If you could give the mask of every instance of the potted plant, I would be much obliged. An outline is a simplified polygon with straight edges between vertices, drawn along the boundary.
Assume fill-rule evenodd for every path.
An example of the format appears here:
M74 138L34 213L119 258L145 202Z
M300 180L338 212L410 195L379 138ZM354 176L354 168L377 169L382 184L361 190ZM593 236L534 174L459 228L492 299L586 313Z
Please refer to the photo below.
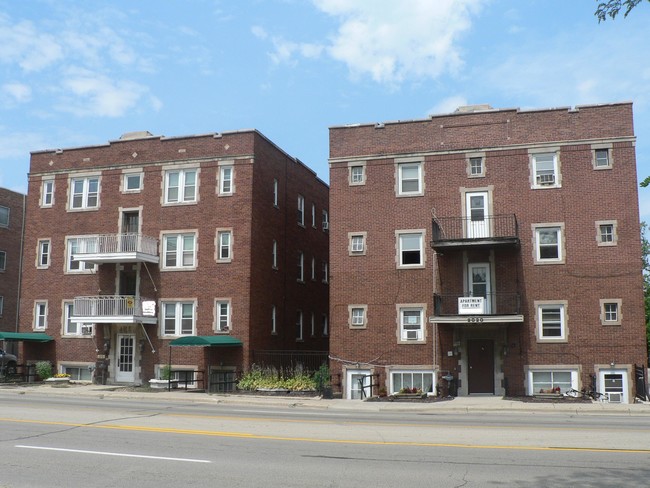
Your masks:
M171 365L164 365L160 370L160 378L154 379L149 380L150 387L153 389L176 389L178 386L178 380L173 378L173 373Z

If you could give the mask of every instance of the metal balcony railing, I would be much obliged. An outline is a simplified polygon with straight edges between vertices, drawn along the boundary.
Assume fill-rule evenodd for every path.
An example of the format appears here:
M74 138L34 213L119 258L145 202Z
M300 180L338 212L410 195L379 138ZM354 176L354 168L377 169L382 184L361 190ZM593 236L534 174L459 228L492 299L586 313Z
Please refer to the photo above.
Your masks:
M519 315L521 312L521 301L520 294L516 292L495 292L488 294L485 298L485 307L483 315ZM461 315L459 308L459 298L464 297L471 297L470 293L452 293L448 294L434 294L434 316L454 316Z
M488 240L497 241L504 241L518 242L519 238L518 233L518 225L515 213L514 214L498 215L486 216L479 219L468 217L452 217L434 218L432 221L432 245L441 244L452 241L484 241Z
M82 237L77 237L77 251L74 253L79 255L92 254L141 253L151 255L157 255L158 239L140 234L130 233L122 234L110 234Z
M75 297L73 304L73 318L82 318L86 321L91 322L125 322L129 323L133 321L145 319L144 321L155 321L155 302L149 299L128 295L115 295L113 296L95 296Z

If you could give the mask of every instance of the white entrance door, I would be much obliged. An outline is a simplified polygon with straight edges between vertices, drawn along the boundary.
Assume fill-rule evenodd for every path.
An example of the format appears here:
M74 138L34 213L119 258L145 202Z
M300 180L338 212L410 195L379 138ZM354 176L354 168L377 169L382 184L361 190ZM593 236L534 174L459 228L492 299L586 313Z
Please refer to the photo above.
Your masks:
M370 378L371 370L347 370L346 378L347 390L347 399L362 399L371 395L370 386L371 383Z
M472 297L483 297L485 300L485 314L490 314L492 310L492 299L490 273L490 267L489 263L468 263L468 288Z
M117 343L116 354L117 358L115 381L118 382L132 383L135 381L134 366L135 342L135 335L131 334L117 334Z
M614 403L628 403L628 396L627 371L623 370L605 370L599 372L599 391L607 395L609 402Z
M490 237L489 209L488 208L488 192L468 192L466 195L466 220L467 224L466 235L467 238L479 238Z

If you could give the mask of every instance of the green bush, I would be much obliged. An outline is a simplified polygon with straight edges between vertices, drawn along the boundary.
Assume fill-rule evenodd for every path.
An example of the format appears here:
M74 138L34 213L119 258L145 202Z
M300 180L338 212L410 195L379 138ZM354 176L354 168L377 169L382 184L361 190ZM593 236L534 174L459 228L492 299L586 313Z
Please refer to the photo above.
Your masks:
M238 389L246 391L254 391L261 388L268 389L286 389L292 391L316 390L316 382L312 377L303 371L301 367L297 367L292 370L280 371L272 367L262 368L254 364L250 371L246 372L241 378L238 383Z
M41 380L45 380L52 377L53 372L51 363L47 361L40 361L35 364L36 373L39 376Z

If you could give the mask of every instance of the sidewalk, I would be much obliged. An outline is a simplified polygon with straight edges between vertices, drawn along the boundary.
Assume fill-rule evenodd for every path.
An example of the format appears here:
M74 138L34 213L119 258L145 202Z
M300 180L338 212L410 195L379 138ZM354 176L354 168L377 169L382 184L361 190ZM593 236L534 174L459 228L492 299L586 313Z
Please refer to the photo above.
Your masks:
M133 388L111 385L79 384L75 383L65 384L38 383L14 385L6 384L0 385L0 391L28 395L68 396L149 400L159 400L179 402L194 402L235 405L253 405L298 408L311 408L335 411L379 412L402 411L434 413L450 413L465 414L481 412L485 413L510 412L593 414L650 415L650 404L617 404L601 402L580 403L568 400L545 403L528 402L493 396L456 397L452 399L432 402L367 401L332 399L323 399L319 397L295 396L268 396L225 394L212 394L180 389L168 391Z

